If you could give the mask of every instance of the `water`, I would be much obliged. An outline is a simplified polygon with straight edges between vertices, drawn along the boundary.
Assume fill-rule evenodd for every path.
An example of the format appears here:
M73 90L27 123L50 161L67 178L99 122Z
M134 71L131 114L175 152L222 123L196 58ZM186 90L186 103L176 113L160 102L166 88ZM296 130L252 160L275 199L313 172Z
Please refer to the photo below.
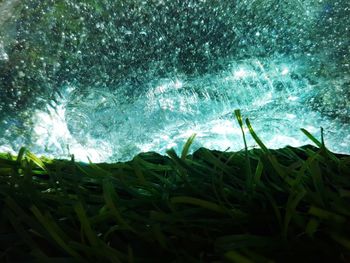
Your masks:
M292 1L282 6L278 1L174 1L128 1L116 3L107 1L50 1L43 3L39 1L2 1L3 10L14 15L0 21L3 25L0 40L0 89L2 93L0 101L0 131L3 135L0 141L0 151L17 151L24 144L36 153L65 158L72 154L79 160L108 161L128 160L141 151L154 151L165 153L166 149L174 148L179 152L189 136L196 132L197 137L192 149L200 147L222 150L238 150L243 147L241 132L233 116L233 110L239 108L251 121L256 131L269 148L278 148L286 145L299 146L310 142L299 129L303 127L319 138L321 125L325 130L326 144L332 151L350 153L350 97L349 36L350 4L346 1ZM257 144L248 136L249 148Z

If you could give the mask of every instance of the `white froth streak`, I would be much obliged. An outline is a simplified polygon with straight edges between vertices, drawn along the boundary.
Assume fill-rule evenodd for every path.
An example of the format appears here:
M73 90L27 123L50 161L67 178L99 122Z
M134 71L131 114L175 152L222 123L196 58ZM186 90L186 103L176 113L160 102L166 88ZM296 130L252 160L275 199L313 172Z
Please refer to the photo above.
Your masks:
M74 154L76 160L85 161L89 159L94 162L101 162L110 160L115 145L111 145L110 141L101 139L87 138L86 142L83 146L73 137L68 128L65 115L67 100L69 93L74 90L74 87L69 87L64 94L68 94L65 98L61 99L57 105L46 112L42 111L37 111L34 117L35 123L33 140L36 145L43 145L47 148L57 157L56 153L60 151L64 155ZM146 142L135 142L138 148L142 151L157 151L164 154L166 149L173 147L178 148L180 144L184 144L187 138L194 133L198 134L196 140L203 146L210 149L225 150L228 148L231 150L239 150L243 148L242 136L241 132L232 115L232 120L217 118L207 122L203 121L195 127L191 126L186 130L176 131L176 133L167 134L167 130L173 130L173 128L165 127L159 132L153 135L153 140ZM311 122L299 120L296 114L286 112L285 117L289 124L294 123L296 125L285 125L283 134L274 134L270 131L259 131L258 124L255 128L268 148L279 148L288 145L297 147L307 143L311 143L299 130L299 125L314 134L319 132L317 120ZM147 94L147 97L155 100L172 89L181 89L183 85L182 81L177 79L175 82L171 80L165 82L161 85L156 87ZM245 69L243 65L237 65L237 71L229 71L229 76L224 76L225 79L232 78L236 80L255 77L259 74L251 70ZM252 106L259 107L264 106L267 102L273 99L272 90L256 99ZM277 71L283 76L287 75L290 70L285 66ZM257 143L249 136L247 136L249 148L255 147ZM269 81L269 72L265 71L261 63L257 63L262 71L265 78ZM289 96L286 101L294 101L298 100L298 96ZM48 156L45 151L39 153ZM244 129L245 133L249 134L248 130ZM295 136L290 134L298 134L299 131L300 135ZM261 113L262 116L267 113Z
M57 154L62 155L59 157L67 158L73 155L78 161L85 161L102 162L108 159L112 154L112 147L106 142L101 140L97 140L93 138L89 138L85 145L81 145L71 134L68 128L65 117L66 105L66 99L63 98L58 101L57 105L54 105L54 108L50 107L47 111L36 111L33 117L35 123L32 137L36 146L44 146L48 151L40 151L36 153L57 159ZM66 94L73 90L70 86L65 93ZM52 152L55 154L48 154L48 152Z

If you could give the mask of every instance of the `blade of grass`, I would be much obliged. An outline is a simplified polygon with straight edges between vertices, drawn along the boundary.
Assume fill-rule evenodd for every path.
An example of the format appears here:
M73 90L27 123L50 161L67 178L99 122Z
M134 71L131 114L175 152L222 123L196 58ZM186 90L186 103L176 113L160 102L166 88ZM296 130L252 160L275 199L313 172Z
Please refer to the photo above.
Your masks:
M17 156L17 157L16 161L20 164L27 151L28 150L24 147L21 147L21 148Z
M247 191L250 195L252 192L254 187L253 186L253 177L251 168L251 164L248 152L248 149L245 135L244 131L242 118L240 110L237 109L233 112L235 112L235 115L238 122L241 130L244 143L245 151L245 167L244 167L246 175L246 183Z
M332 233L331 236L334 240L344 247L348 250L350 251L350 239L348 237L344 237L344 236L338 234Z
M288 230L289 225L291 220L293 216L296 212L296 208L297 206L304 197L306 194L306 190L304 189L294 192L292 192L288 198L286 206L286 211L284 219L284 225L282 235L285 239L287 238Z
M323 135L323 128L321 128L321 142L315 138L312 134L305 129L302 128L301 131L316 145L325 152L326 155L332 160L337 162L339 161L337 157L325 147Z
M311 206L308 211L309 214L317 217L321 219L331 221L336 222L341 224L346 222L347 221L345 217L330 211L313 206Z
M262 159L259 159L258 164L255 171L253 182L253 187L254 187L260 183L263 170L264 166L262 161L260 160Z
M84 261L87 262L95 262L97 261L91 258L94 257L100 260L96 262L105 262L120 263L125 262L128 258L128 256L113 248L104 242L101 242L100 246L99 248L93 247L88 246L80 242L76 242L74 241L70 242L71 247L72 247L76 250L86 254L88 257L89 261Z
M187 196L178 196L170 199L170 202L173 204L177 204L179 203L184 204L188 204L197 206L216 212L221 213L225 213L228 211L215 203L201 199Z
M89 164L89 168L91 168L94 173L92 173L91 171L90 176L97 177L103 177L107 175L107 176L111 176L111 173L108 171L107 171L100 167L96 164L91 161L89 157L88 156Z
M305 129L303 128L301 128L301 131L316 145L320 148L322 148L322 146L323 146L321 142L315 138L312 134Z
M308 236L313 237L317 230L320 224L321 223L317 220L313 218L311 218L308 222L306 226L305 232Z
M319 166L318 162L314 161L315 162L310 163L310 173L312 177L314 186L319 197L320 205L323 207L325 207L325 202L326 200L325 195L326 191L325 190L325 186L322 174L321 175L321 170Z
M265 153L270 153L269 149L268 149L257 135L253 129L251 124L248 118L246 118L246 124L249 130L249 131L254 139L263 151Z
M234 250L232 250L230 251L225 253L224 255L226 259L230 262L237 263L255 263L249 259L245 256L244 256L240 253Z
M276 156L272 155L268 148L265 146L261 140L257 135L252 127L252 126L248 118L246 119L246 123L251 134L254 139L260 147L269 160L273 167L281 177L285 180L290 184L291 182L288 178L285 169L282 168L281 164L277 161Z
M79 262L84 262L84 261L79 254L75 252L72 248L70 248L64 240L58 233L52 223L47 217L43 215L37 207L33 205L30 208L34 215L42 225L48 232L55 242L65 251Z
M32 251L35 251L37 257L47 260L48 258L47 256L34 241L30 236L28 232L23 226L20 221L20 217L15 217L17 216L8 210L4 210L6 211L3 211L3 215L6 216L18 235L22 238L20 239L25 242L27 246L31 248Z
M109 208L117 222L121 225L125 227L127 229L133 232L136 232L122 217L120 212L118 210L113 200L117 198L117 195L110 180L105 179L103 182L103 194L106 204L107 207Z
M29 160L33 161L36 165L42 169L47 172L48 171L44 163L34 154L29 151L26 151L26 156Z
M5 203L9 209L13 211L21 220L27 222L25 223L31 227L31 228L37 230L35 231L41 232L41 225L32 217L25 212L21 206L19 206L13 198L9 196L8 195L5 199Z
M97 236L92 229L88 218L87 217L85 210L81 202L78 202L74 207L74 209L80 221L81 226L90 244L95 247L98 247L100 243L100 241Z
M244 148L247 150L248 149L245 135L243 126L243 122L241 112L239 109L236 109L234 112L239 125L241 130L244 143Z
M131 246L129 244L128 249L128 263L134 263L135 261L133 250Z
M275 214L278 224L281 230L282 232L283 230L282 216L275 199L273 197L269 192L270 191L264 191L265 196L267 197L270 202L271 205Z
M188 155L190 147L192 144L196 136L196 134L194 134L190 136L186 142L183 148L181 155L181 159L184 160L185 160L187 155Z
M134 172L138 179L141 185L146 185L146 180L143 173L138 160L141 158L134 158L133 163L132 161L132 165Z
M244 248L265 247L265 248L273 245L274 246L280 241L271 237L261 236L249 234L237 234L235 235L227 235L217 238L215 242L215 246L217 249L226 251L231 250Z
M160 225L161 224L154 224L152 229L153 231L153 235L154 233L155 238L163 249L167 249L166 237L165 236L162 232Z

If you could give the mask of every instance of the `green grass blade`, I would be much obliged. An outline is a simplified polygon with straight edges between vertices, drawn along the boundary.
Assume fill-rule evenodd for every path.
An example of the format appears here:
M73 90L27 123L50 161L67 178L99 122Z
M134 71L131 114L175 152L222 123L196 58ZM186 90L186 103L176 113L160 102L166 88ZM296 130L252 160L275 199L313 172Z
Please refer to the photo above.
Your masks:
M318 207L312 206L311 206L308 211L309 214L319 218L327 221L331 221L341 224L345 223L347 221L346 217L343 216L328 210L323 209Z
M321 170L318 162L314 161L315 162L310 163L310 168L309 166L311 176L312 176L314 186L319 197L320 203L324 208L325 206L325 196L324 196L326 192L325 186L322 174L321 175Z
M34 154L29 151L26 151L26 156L28 159L29 160L33 161L36 165L45 171L48 171L45 165L41 159L39 158Z
M167 249L167 244L165 235L163 234L161 229L160 224L157 224L153 225L153 233L155 237L155 238L163 249Z
M90 244L95 247L98 247L100 243L98 238L97 236L92 229L88 218L87 217L85 210L81 202L78 202L74 207L74 209L80 221L81 226Z
M313 237L320 225L320 222L317 220L313 218L311 218L308 222L306 226L305 232L308 236Z
M26 222L27 225L39 232L40 232L40 229L41 225L32 217L24 211L22 207L17 204L17 203L12 197L8 196L5 199L5 203L8 208L16 214L21 220Z
M264 167L263 162L259 158L258 164L255 171L253 185L254 183L254 186L259 184L261 180L261 178L263 171Z
M4 210L6 211L3 211L3 215L6 216L18 235L22 238L20 239L25 242L27 246L31 248L32 251L35 251L37 257L43 258L47 260L48 258L47 256L34 241L31 237L29 233L25 229L21 223L20 220L21 218L16 216L16 215L8 210Z
M81 256L72 249L67 244L55 229L55 228L52 224L49 219L42 214L36 206L32 206L30 209L38 220L42 225L48 232L54 241L65 251L70 255L80 262L83 262Z
M248 118L246 120L246 124L249 130L249 131L256 142L260 147L263 151L265 153L269 153L269 150L268 149L257 135L252 127L252 126Z
M121 225L127 229L131 231L136 232L123 218L117 208L113 200L114 199L116 199L117 195L110 180L104 180L103 183L103 193L104 199L106 203L106 206L109 208L117 222Z
M220 213L225 213L228 211L215 203L201 199L187 196L178 196L170 199L170 202L173 204L180 204L178 203L184 204L188 204L198 206L206 209L209 210Z
M337 234L333 234L335 233L331 234L331 237L337 242L344 247L349 251L350 251L350 241L349 237L345 237L341 235Z
M222 236L216 239L215 243L215 247L220 250L224 250L225 251L237 249L248 248L268 247L275 246L280 241L277 239L272 238L274 237L270 237L248 234L237 234L235 235L228 235Z
M253 181L253 177L252 172L250 159L248 153L248 148L245 135L243 126L243 122L240 110L237 109L233 112L235 112L235 115L238 122L241 130L244 143L245 151L245 165L246 181L246 185L248 193L252 193L254 187L253 186L254 182Z
M234 112L239 125L241 130L244 143L244 146L246 150L248 149L245 135L243 126L243 122L241 112L239 109L236 109Z
M190 136L186 142L183 148L181 155L181 159L184 160L185 160L187 155L188 155L190 147L192 144L196 136L196 134L194 134Z
M230 251L225 253L225 257L229 262L236 263L254 263L254 262L245 256L238 252L234 250L232 250Z
M309 132L306 129L302 128L301 127L301 131L316 145L320 148L324 147L323 146L322 143L318 140Z
M280 229L283 231L283 227L281 211L280 210L275 199L273 197L269 192L270 191L265 191L264 193L268 200L269 200L270 204L271 205Z
M16 162L17 161L19 163L21 162L25 155L27 151L28 150L24 147L21 147L21 148L17 156Z
M291 193L288 199L286 207L286 211L284 220L284 224L282 236L286 238L288 233L288 228L291 220L293 216L296 212L296 208L297 206L304 197L306 194L306 190L303 189L296 192L292 193Z

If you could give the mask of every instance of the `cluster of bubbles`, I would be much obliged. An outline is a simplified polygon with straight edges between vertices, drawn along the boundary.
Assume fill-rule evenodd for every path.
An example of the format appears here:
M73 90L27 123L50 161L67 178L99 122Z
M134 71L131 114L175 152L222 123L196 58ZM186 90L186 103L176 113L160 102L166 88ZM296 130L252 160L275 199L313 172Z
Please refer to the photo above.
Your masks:
M349 135L350 95L350 42L349 38L350 2L343 0L329 2L324 0L292 1L282 4L276 0L235 1L177 0L135 1L116 1L28 0L20 1L2 0L0 4L0 13L6 13L0 21L0 90L0 132L5 135L0 140L1 150L16 151L21 145L28 145L34 152L66 158L70 153L83 160L88 156L95 161L108 161L127 160L139 152L152 150L163 153L171 146L178 150L192 133L198 134L194 149L201 146L224 150L229 147L235 150L242 148L240 131L234 121L233 110L239 108L252 119L255 127L269 147L281 147L287 144L297 146L308 142L298 130L303 127L318 135L320 125L326 129L330 148L336 151L350 152L344 133Z

